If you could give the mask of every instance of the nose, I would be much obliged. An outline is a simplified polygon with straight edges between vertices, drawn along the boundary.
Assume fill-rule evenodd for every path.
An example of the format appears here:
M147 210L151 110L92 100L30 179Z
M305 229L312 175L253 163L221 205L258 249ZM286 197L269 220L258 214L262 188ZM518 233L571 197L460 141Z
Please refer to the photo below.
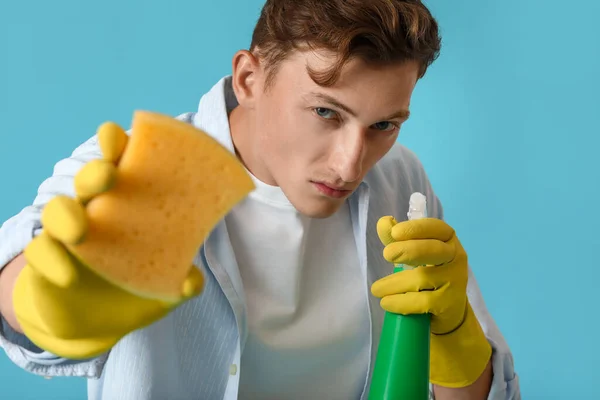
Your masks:
M332 160L332 168L339 177L345 182L349 183L357 181L362 175L362 168L366 147L366 142L365 133L361 130L356 129L351 132L341 132L335 145Z

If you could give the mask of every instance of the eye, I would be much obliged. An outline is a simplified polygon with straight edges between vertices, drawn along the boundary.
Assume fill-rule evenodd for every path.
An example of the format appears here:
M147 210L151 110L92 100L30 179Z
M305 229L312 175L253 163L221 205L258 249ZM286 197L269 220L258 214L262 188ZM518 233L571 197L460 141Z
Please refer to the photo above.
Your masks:
M399 129L399 124L389 121L381 121L383 122L378 122L371 126L376 130L388 132L393 131Z
M320 117L326 119L333 119L337 117L337 112L334 111L330 109L322 107L318 107L312 110Z

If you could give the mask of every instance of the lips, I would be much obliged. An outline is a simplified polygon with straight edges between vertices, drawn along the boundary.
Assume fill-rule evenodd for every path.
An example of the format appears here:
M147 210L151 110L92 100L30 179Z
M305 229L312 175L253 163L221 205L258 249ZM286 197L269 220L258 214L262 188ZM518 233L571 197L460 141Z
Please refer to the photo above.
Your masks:
M321 182L312 182L315 187L320 193L324 194L329 197L336 198L342 198L348 195L353 191L344 189Z

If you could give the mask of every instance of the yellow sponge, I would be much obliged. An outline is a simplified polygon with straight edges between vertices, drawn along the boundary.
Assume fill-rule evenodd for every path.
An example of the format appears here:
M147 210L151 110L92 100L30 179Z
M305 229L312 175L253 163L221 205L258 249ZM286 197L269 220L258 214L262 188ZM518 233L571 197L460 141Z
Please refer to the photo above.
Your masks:
M139 111L134 114L131 136L118 165L114 186L108 191L90 200L87 206L89 225L87 236L80 244L68 245L70 251L85 264L112 283L141 296L162 299L166 301L179 301L182 296L182 285L189 272L196 254L203 242L219 220L254 188L254 184L242 165L233 154L208 135L189 124L164 115Z

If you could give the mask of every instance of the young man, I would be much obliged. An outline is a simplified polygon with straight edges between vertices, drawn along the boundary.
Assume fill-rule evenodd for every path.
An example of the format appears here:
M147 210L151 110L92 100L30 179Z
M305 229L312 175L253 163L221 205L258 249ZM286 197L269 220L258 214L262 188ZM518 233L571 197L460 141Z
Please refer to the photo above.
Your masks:
M250 51L240 51L233 57L233 75L220 81L201 99L198 111L178 117L208 132L238 156L252 176L257 188L216 226L198 254L196 264L205 277L201 295L187 298L174 308L125 292L87 271L69 256L63 244L83 237L85 212L53 202L57 194L77 195L73 180L84 180L100 194L108 186L101 175L79 173L90 162L121 150L93 137L56 165L53 175L41 185L34 204L6 222L0 231L0 310L3 320L0 342L11 360L28 371L45 376L81 376L89 378L89 398L94 400L231 399L367 399L385 310L405 314L432 313L431 358L432 395L437 399L521 399L510 350L486 308L467 263L467 256L452 228L443 222L442 209L416 156L397 143L399 129L409 115L409 102L416 83L436 57L440 46L437 23L419 0L268 0L257 23ZM405 219L410 194L419 190L427 196L429 219L396 222L390 215ZM69 239L56 223L58 213L81 233ZM390 276L392 262L436 267L418 268ZM27 259L22 253L35 236L38 245L27 247ZM36 337L38 347L22 331Z

